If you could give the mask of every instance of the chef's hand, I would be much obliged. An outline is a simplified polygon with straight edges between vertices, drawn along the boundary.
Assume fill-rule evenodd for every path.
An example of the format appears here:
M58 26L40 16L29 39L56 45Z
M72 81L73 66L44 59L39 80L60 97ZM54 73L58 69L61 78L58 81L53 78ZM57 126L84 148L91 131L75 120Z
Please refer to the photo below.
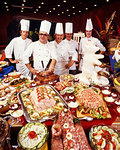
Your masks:
M50 66L48 70L48 71L53 73L54 71L54 66L50 65Z
M30 70L34 76L35 75L38 74L39 71L33 68L30 69Z
M17 60L12 60L11 63L14 63L18 64L19 62L19 60L15 59Z
M69 63L65 65L65 68L68 69L73 65L70 63Z
M75 61L72 60L72 61L65 65L65 68L68 69L73 65Z

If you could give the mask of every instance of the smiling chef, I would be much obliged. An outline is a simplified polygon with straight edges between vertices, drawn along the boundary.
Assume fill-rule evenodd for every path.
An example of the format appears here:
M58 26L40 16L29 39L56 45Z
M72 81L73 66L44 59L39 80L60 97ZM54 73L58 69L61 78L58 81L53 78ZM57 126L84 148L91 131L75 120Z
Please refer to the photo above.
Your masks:
M99 48L100 52L99 54L103 54L106 50L106 49L100 41L99 39L92 36L93 28L93 26L91 18L87 19L85 31L86 37L82 38L81 38L80 42L79 51L79 60L82 60L80 62L79 69L80 71L82 67L82 63L83 59L86 49L86 44L87 46L90 42L94 43L92 44L96 46Z
M6 58L8 58L11 63L15 63L16 65L16 70L22 74L26 76L31 76L31 73L23 62L22 57L23 59L24 52L25 52L27 47L32 43L32 40L28 38L27 39L29 32L30 21L28 20L22 19L20 22L21 26L21 30L20 32L21 36L20 37L16 37L13 39L11 41L6 48L5 51ZM12 55L14 54L14 58L16 59L13 59Z
M74 40L72 39L73 33L73 23L69 22L66 22L65 25L65 35L66 37L64 41L66 43L70 46L69 51L70 56L69 57L70 61L72 66L70 67L69 72L71 74L76 74L76 66L75 61L78 61L78 55L76 50L78 50L78 43Z
M63 25L62 23L57 23L56 25L55 32L54 37L55 35L55 40L51 42L50 42L55 48L57 55L57 59L56 64L54 69L54 73L58 75L67 74L69 73L69 69L71 66L72 65L70 61L69 63L69 55L70 57L69 50L69 44L64 42L63 39L64 38Z
M46 69L50 61L50 59L52 60L49 66L49 71L52 72L54 71L54 67L56 62L56 56L54 51L54 47L48 42L50 29L51 27L51 23L49 21L45 20L41 22L41 24L39 32L39 40L32 43L30 45L27 49L24 55L24 62L28 68L32 73L34 75L38 74L37 73ZM32 54L33 56L33 68L29 62L29 58Z

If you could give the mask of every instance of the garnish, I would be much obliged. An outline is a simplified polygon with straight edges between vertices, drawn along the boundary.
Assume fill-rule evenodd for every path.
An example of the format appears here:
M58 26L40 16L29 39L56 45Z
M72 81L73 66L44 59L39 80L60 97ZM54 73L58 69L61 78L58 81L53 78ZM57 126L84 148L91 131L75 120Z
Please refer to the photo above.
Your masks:
M35 131L31 131L28 133L28 137L31 139L38 137L37 136L36 132Z
M79 123L80 123L80 120L77 118L73 118L73 120L74 124Z

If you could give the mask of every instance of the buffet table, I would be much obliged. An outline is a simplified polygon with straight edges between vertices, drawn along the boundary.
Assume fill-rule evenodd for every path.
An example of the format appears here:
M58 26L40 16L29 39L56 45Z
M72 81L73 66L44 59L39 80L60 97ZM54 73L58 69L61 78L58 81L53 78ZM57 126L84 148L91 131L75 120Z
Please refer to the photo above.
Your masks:
M88 137L90 129L94 126L97 125L105 125L109 126L111 125L119 130L120 130L119 126L120 122L120 114L117 110L118 105L117 105L113 102L106 102L108 108L111 115L111 118L99 119L93 118L93 120L92 121L82 120L80 118L80 123L82 126L86 134L88 140L89 142L89 137ZM20 74L18 73L13 72L13 76L15 75L17 76L16 80L12 78L11 79L11 74L8 74L7 78L2 79L5 84L9 82L9 86L13 86L12 87L13 92L15 89L15 93L14 94L21 93L25 93L21 91L28 91L29 88L33 88L34 90L34 87L38 86L38 88L42 85L47 86L52 85L55 89L56 87L55 86L57 83L60 83L58 77L57 75L57 82L55 79L51 81L49 80L48 79L48 83L44 83L42 77L42 83L37 81L31 80L30 81L24 77L22 76L21 80L20 79L19 81L18 75L20 78ZM19 150L20 148L18 145L18 139L17 139L20 129L27 124L27 121L25 115L24 117L25 113L24 115L20 116L14 118L14 122L12 125L12 121L11 118L9 119L8 120L9 125L11 125L11 141L12 148L13 150L15 149ZM10 109L12 107L10 106L15 107L14 103L19 103L18 101L13 103L12 99L11 102L9 99L9 103L4 104L7 106L2 106L2 104L0 104L1 106L0 113L0 114L3 118L11 114L11 112L7 113ZM48 143L48 150L52 149L51 148L51 139L52 137L51 132L51 128L54 122L54 119L50 120L42 121L42 123L46 125L48 127L49 133L49 137L47 141ZM117 97L119 100L120 95L115 89L110 87L110 85L109 84L110 89L116 93L117 93ZM70 109L73 114L73 115L76 119L76 113L77 109L73 109L76 110L73 112L71 108L68 107L68 109ZM7 145L5 145L4 148L5 150L9 149ZM105 87L99 87L102 92L102 88L106 88L107 86ZM75 85L76 83L76 78L74 83ZM62 86L59 84L58 88L59 87ZM1 101L4 101L4 99L1 99ZM21 109L19 105L17 107ZM22 84L20 84L20 83L22 80ZM26 86L22 86L23 84L25 85ZM74 82L70 81L68 82L72 82L72 83ZM17 86L14 84L18 84ZM59 91L58 89L59 93L62 93ZM13 118L15 115L14 113ZM47 80L44 81L47 82ZM67 84L69 83L67 82L66 82ZM69 95L68 92L67 95ZM56 95L59 96L59 95L60 94ZM63 98L65 98L64 95ZM1 110L5 110L3 111L1 111ZM94 88L96 88L95 86ZM19 95L21 94L17 94ZM98 86L97 87L98 89ZM61 99L61 96L60 97ZM22 108L23 110L23 107ZM23 112L24 114L24 111Z

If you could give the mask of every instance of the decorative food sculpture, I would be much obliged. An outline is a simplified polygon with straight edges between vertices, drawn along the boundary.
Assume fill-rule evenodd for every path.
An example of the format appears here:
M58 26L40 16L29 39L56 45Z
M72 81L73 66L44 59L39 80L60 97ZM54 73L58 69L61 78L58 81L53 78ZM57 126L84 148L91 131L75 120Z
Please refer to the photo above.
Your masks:
M98 74L95 68L96 65L100 66L102 64L101 61L98 60L104 58L104 55L99 54L95 54L99 49L99 48L92 44L94 43L90 42L89 43L88 42L84 48L85 54L84 52L83 60L82 69L82 73L77 75L76 75L79 79L79 80L88 85L90 85L90 83L94 83L99 85L103 83L102 82L104 82L105 82L103 78L102 79L102 81L101 80L101 79L99 79L97 74Z

